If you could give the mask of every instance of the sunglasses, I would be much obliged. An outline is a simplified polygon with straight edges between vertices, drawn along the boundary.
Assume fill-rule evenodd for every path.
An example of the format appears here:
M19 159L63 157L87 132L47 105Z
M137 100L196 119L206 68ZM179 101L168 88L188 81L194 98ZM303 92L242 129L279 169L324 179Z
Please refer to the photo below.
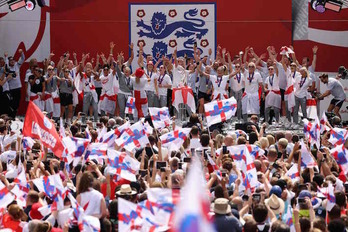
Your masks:
M296 67L296 65L289 65L292 67Z
M268 70L275 70L272 68L268 68Z
M235 68L240 68L240 66L235 66Z
M248 68L254 68L254 66L248 66Z
M52 71L54 69L49 68L51 69L48 69L48 71Z
M63 72L68 73L70 72L67 70Z

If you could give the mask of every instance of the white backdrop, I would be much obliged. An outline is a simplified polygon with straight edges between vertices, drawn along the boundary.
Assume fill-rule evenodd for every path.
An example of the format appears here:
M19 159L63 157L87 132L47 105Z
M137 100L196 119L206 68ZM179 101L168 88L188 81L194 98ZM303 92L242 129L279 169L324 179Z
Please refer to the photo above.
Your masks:
M192 53L193 43L197 42L198 47L202 49L202 55L208 55L208 50L210 47L213 51L212 57L214 54L216 41L215 10L215 4L189 4L182 3L178 4L129 4L130 20L130 39L134 44L135 58L133 62L133 67L137 67L138 47L139 43L144 43L144 53L152 55L155 63L163 54L170 57L177 45L178 53L178 57L182 56L186 53L189 57L193 57Z

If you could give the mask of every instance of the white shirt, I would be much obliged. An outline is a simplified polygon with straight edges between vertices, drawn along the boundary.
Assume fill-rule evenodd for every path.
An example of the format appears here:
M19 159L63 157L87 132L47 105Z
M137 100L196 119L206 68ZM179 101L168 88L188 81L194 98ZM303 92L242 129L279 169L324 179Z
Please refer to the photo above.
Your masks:
M100 78L102 86L102 90L108 94L111 95L115 94L114 88L115 82L114 80L116 79L115 76L111 74L110 72L108 76L104 76L103 72L102 74L101 72Z
M164 86L162 85L172 85L172 82L170 77L166 74L164 76L159 74L159 72L156 77L158 85L158 89L160 97L161 96L167 96L167 88L159 87L160 85Z
M213 93L215 99L218 95L219 94L227 94L226 89L227 81L229 80L229 76L227 75L221 76L223 77L218 77L215 75L210 75L210 80L212 83L214 91ZM223 99L222 95L221 97L220 95L220 99Z
M133 90L144 91L145 89L146 84L147 86L148 80L147 78L144 74L140 79L138 84L136 81L136 77L130 77L130 80L133 86Z
M279 91L279 79L277 75L275 74L272 76L270 76L266 77L265 83L268 87L268 91L269 90Z
M278 62L277 63L278 74L279 80L279 85L280 89L286 90L287 86L287 75L285 70L284 69L282 64Z
M259 87L259 83L262 83L262 78L260 74L261 73L256 72L255 71L253 75L250 75L250 80L249 78L249 74L247 70L244 74L244 78L245 92L248 94L253 94L258 93Z
M0 155L0 158L1 162L9 164L10 163L16 158L16 151L9 150L4 152Z
M190 139L190 149L194 148L195 149L200 148L202 146L200 142L200 139L198 138L194 138Z
M175 88L179 87L179 85L183 83L187 83L187 74L185 69L180 65L177 65L179 66L173 68L173 88Z
M88 75L86 78L82 77L81 80L83 88L83 91L86 92L91 92L91 87L94 86L95 88L94 83L94 77L92 74L89 78Z
M295 93L294 93L296 97L301 98L305 98L307 95L307 88L312 85L312 79L309 77L304 78L300 75L298 76L296 76L294 88L295 88Z
M101 213L101 200L104 198L102 193L99 192L91 188L90 187L89 191L84 192L80 194L81 198L81 204L80 204L83 208L87 208L85 210L85 214L93 216L94 215L100 215ZM88 203L88 207L87 205Z
M239 73L237 74L231 78L230 79L230 86L232 90L232 91L237 92L241 90L242 90L243 86L243 82L244 76L242 73Z
M156 73L154 72L150 72L146 69L144 69L145 72L150 78L151 79L149 83L148 81L145 87L145 90L148 91L155 92L155 87L154 82L156 75Z

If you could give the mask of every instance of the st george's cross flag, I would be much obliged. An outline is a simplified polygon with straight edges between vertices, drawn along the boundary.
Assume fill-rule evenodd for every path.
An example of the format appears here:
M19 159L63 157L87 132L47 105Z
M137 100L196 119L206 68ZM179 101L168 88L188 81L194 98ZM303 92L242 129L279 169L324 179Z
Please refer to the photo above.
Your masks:
M315 167L317 167L317 163L316 162L312 156L310 151L308 150L306 145L304 143L302 139L300 143L301 145L301 169Z
M345 145L339 145L330 150L330 155L334 157L337 163L341 168L345 175L346 174L348 173L348 150L343 146Z
M182 190L181 195L182 197L175 210L174 215L174 231L182 232L197 231L208 232L215 231L213 223L209 217L210 205L210 201L207 192L208 191L204 177L201 163L199 158L195 156L192 161L189 174L188 172L187 180Z
M181 103L186 104L189 108L190 106L191 111L195 113L196 109L195 101L192 89L190 87L184 86L185 87L173 88L172 95L172 104L179 112L179 104Z
M125 148L128 151L132 151L137 148L141 148L146 146L149 142L147 134L143 124L142 121L138 121L138 122L134 124L130 127L125 130L122 134L116 141L117 146Z
M205 114L207 121L208 126L210 126L218 123L223 122L231 118L231 117L235 115L237 108L237 102L234 97L231 97L231 98L223 100L219 100L210 102L211 103L204 104Z
M23 130L23 136L27 136L34 139L38 139L42 142L45 147L50 148L57 157L61 157L64 150L64 147L57 131L54 125L41 111L32 101L30 101L27 110L24 123Z
M331 130L331 134L329 140L328 140L331 144L335 146L344 144L345 142L348 138L348 130L339 128L332 128Z
M126 104L125 110L125 114L134 114L135 112L135 98L133 97L128 97Z
M170 151L181 149L180 148L184 142L188 137L191 130L191 128L185 128L175 127L175 130L162 135L160 138L163 147L167 147Z
M122 178L131 181L136 181L136 177L135 175L138 171L140 167L140 162L123 152L119 152L115 150L111 149L108 149L107 153L108 159L107 161L108 165L108 172L112 174L116 174Z
M167 127L172 124L172 120L171 120L169 112L168 107L157 108L155 107L150 107L148 108L154 128L159 129L161 129Z
M318 117L316 117L315 120L315 122L311 122L306 119L303 120L304 126L304 133L311 145L313 145L315 144L318 149L320 146L320 123Z

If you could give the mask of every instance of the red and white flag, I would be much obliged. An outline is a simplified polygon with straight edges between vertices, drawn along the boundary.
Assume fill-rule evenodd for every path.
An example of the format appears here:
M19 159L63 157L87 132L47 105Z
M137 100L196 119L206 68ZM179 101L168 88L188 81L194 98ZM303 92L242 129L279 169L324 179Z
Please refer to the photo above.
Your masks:
M179 104L181 103L185 104L190 107L190 108L192 112L196 112L196 108L195 101L192 89L189 87L188 87L184 86L186 87L173 88L172 97L172 104L178 111L179 109Z
M108 163L108 172L112 174L116 174L122 178L131 181L136 181L136 177L135 175L138 171L140 167L140 162L123 152L119 152L115 150L111 149L107 149Z
M128 97L126 104L125 110L125 114L134 114L135 112L135 98L133 97Z
M306 103L306 105L307 117L311 119L316 119L318 117L317 108L317 101L313 98L307 98Z
M15 198L15 197L9 190L1 181L0 184L0 209L6 209L7 205L11 203Z
M320 123L318 118L316 115L315 120L315 122L310 122L306 119L303 119L304 127L304 133L311 145L313 145L315 144L317 148L320 148Z
M331 131L330 137L328 141L333 145L335 145L335 146L344 144L345 142L348 138L348 130L339 128L332 128Z
M149 107L149 112L154 128L159 129L161 129L169 126L172 122L169 112L168 107L157 108L155 107Z
M210 126L218 123L223 122L229 119L233 116L234 116L237 110L237 102L234 97L231 97L231 98L223 100L219 100L210 102L211 103L204 104L205 114L207 121L208 126Z
M27 136L35 139L39 139L43 144L46 147L50 148L57 157L61 157L64 150L64 147L60 138L59 134L58 134L54 125L41 111L34 103L30 101L28 107L25 117L25 120L23 128L23 136Z
M182 190L181 195L181 199L176 208L174 214L174 231L180 231L184 232L193 231L203 231L201 232L210 231L215 231L213 223L209 215L210 209L210 201L207 192L206 182L203 174L202 165L198 157L193 157L192 163L188 174L186 183Z
M141 148L146 146L149 142L143 123L140 121L136 122L138 123L133 124L130 128L126 129L120 137L116 141L117 146L122 147L123 147L128 151L132 151L137 148Z
M306 168L317 167L317 164L315 160L312 156L310 151L308 150L303 141L302 139L300 143L301 145L301 167L302 169Z
M162 135L160 138L163 147L166 147L170 150L168 151L179 150L182 145L189 135L191 128L185 128L175 127L175 130Z
M327 117L325 113L325 112L324 110L322 117L320 121L320 133L324 133L324 131L329 131L330 129L330 127L326 125L329 123Z
M293 182L299 181L300 179L300 174L298 170L298 166L297 164L293 164L295 165L291 165L293 166L287 171L286 176L290 177Z

